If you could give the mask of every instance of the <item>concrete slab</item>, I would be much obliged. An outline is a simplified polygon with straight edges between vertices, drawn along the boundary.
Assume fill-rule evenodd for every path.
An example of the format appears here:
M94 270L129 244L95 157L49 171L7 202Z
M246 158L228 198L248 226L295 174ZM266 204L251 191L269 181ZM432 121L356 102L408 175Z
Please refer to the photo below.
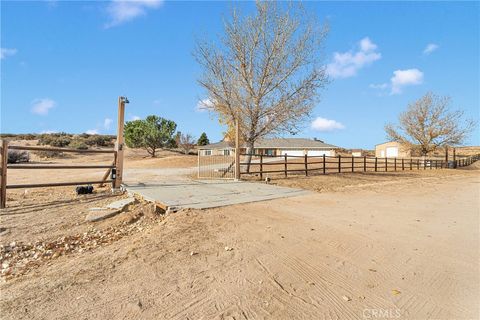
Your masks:
M123 199L116 201L115 201L107 205L107 208L110 209L115 209L122 210L127 206L135 202L135 198L131 197Z
M201 209L225 206L244 203L269 200L279 198L290 197L308 194L311 192L305 190L282 187L259 183L224 181L212 180L214 181L175 181L152 183L130 185L126 186L128 192L140 195L145 199L154 202L158 202L168 208L186 208Z

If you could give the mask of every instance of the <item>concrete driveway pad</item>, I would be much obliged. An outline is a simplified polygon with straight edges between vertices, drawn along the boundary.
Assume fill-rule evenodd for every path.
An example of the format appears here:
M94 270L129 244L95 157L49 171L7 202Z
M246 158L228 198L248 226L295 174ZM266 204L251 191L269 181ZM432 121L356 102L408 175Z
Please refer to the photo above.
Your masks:
M140 195L146 200L158 202L169 208L188 208L201 209L225 206L236 204L268 200L272 199L290 197L303 195L312 193L308 191L259 183L224 181L213 180L215 181L169 181L144 184L140 183L125 186L128 192Z

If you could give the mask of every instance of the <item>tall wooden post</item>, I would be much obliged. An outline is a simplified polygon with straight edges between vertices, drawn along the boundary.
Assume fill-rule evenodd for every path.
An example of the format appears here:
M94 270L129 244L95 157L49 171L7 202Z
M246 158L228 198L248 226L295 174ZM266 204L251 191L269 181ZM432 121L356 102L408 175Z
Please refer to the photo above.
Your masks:
M445 161L448 165L448 159L449 161L448 157L449 159L448 150L448 146L445 146Z
M117 153L116 160L116 177L114 183L114 188L119 189L123 181L123 172L124 150L124 124L125 106L126 98L120 96L118 99L118 111L117 134L117 138L116 142L115 149Z
M260 166L260 179L263 180L263 154L260 153L260 164L259 162Z
M323 169L322 167L323 171L324 176L326 173L326 157L324 153L323 156Z
M306 153L304 156L305 175L306 176L308 176L308 156Z
M338 172L341 173L341 156L339 153L338 158Z
M454 163L453 167L455 168L457 167L456 156L456 150L457 149L453 148L453 163Z
M235 119L235 168L235 180L238 181L240 180L240 127L238 117L237 115L237 119Z
M2 146L1 155L2 159L1 164L1 171L0 192L0 208L2 209L6 207L6 195L7 175L8 145L8 141L6 140L2 140Z

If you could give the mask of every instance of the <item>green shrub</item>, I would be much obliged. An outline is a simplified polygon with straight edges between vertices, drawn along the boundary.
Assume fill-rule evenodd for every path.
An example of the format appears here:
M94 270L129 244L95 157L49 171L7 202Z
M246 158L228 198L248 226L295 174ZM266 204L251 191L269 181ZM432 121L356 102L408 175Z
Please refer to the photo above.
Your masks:
M69 145L70 148L81 150L85 150L88 149L88 145L85 143L83 139L75 139L71 141Z

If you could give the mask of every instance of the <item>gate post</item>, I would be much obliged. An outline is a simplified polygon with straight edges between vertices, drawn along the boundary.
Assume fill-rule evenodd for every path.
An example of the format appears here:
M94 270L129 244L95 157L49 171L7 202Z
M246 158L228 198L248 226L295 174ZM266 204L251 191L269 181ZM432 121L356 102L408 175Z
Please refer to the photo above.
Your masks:
M7 175L8 145L8 141L6 140L2 140L2 146L1 155L2 159L1 166L1 172L0 193L0 208L2 209L6 207L6 193Z
M240 180L240 174L241 176L240 169L240 128L238 116L235 120L235 125L236 129L235 136L235 180L238 181Z
M119 189L122 183L123 179L123 171L124 149L124 123L125 107L125 103L129 103L128 98L120 96L118 99L118 111L117 134L117 140L115 146L115 150L117 151L116 164L115 163L116 171L116 177L114 181L114 189Z

